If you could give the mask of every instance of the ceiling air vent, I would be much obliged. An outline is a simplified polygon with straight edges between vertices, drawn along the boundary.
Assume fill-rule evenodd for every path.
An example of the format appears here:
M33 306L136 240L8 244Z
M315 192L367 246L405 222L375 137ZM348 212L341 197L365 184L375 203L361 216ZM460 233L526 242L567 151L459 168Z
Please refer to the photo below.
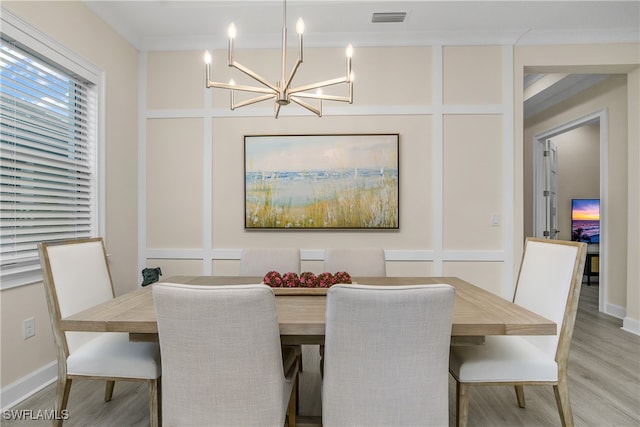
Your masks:
M407 13L408 12L375 12L372 14L371 23L404 23Z

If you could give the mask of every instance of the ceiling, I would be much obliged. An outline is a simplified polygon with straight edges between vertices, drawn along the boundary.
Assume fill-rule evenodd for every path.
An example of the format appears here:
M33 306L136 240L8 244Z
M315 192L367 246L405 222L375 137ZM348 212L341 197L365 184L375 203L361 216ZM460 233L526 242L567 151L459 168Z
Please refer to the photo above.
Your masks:
M450 1L312 0L289 0L286 5L289 34L294 37L295 21L302 16L305 22L305 45L314 47L339 46L376 46L462 44L510 44L622 42L638 42L640 38L640 1ZM283 2L271 0L238 0L184 1L157 0L139 1L105 1L85 0L84 4L141 51L208 49L225 49L227 45L226 31L229 24L233 21L238 29L237 48L281 46L281 33L283 17ZM374 12L406 12L406 19L400 23L372 23L371 19Z
M305 23L305 45L315 47L343 47L350 43L356 48L360 46L473 45L509 45L640 42L640 1L456 1L309 0L291 0L286 3L286 21L291 45L295 45L295 21L302 16ZM236 0L184 1L158 0L136 1L106 1L84 0L85 5L140 51L227 49L227 32L230 23L234 22L237 28L236 48L274 48L282 46L283 1L265 0ZM525 75L525 86L531 93L525 95L524 114L529 117L560 101L605 79L606 75L536 75ZM372 23L373 13L407 13L403 22Z

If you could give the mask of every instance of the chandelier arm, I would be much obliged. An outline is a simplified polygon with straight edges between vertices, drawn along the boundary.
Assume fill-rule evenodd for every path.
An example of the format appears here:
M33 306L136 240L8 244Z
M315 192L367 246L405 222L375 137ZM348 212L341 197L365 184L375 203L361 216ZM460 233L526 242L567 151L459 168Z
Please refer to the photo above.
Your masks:
M322 117L322 113L321 109L316 108L300 99L296 99L298 98L291 96L291 101L312 112L318 116L318 117Z
M206 87L209 88L213 87L214 88L226 89L234 91L236 90L250 92L263 93L272 95L276 95L272 89L268 88L259 87L243 85L239 85L227 83L220 82L208 81Z
M289 89L293 79L299 67L302 63L302 59L298 58L291 71L289 76L284 85L285 89Z
M281 62L281 84L284 84L285 78L285 71L287 60L287 40L286 17L286 0L283 3L283 18L282 39ZM284 87L280 89L284 90Z
M236 108L242 107L260 102L271 99L275 97L275 95L271 94L267 95L258 96L247 100L245 100L237 103L233 102L232 105L232 110Z
M236 61L233 61L228 65L237 69L250 77L266 86L276 93L278 92L277 86L273 84L263 77L259 75L250 69Z
M302 86L290 89L290 94L296 94L300 92L303 92L324 87L335 85L343 83L350 83L346 77L340 77L342 78L337 78L323 81Z
M281 104L277 103L274 103L275 108L274 109L274 118L278 119L280 111L281 107Z
M298 56L296 61L284 86L287 89L289 89L293 79L299 67L303 62L303 37L302 33L298 33ZM285 63L283 63L283 80L284 78L284 71ZM286 49L286 46L283 46L283 49ZM284 57L284 52L283 55Z
M310 93L296 93L294 97L302 98L322 100L333 101L343 102L347 102L351 103L353 99L349 96L340 96L320 94Z

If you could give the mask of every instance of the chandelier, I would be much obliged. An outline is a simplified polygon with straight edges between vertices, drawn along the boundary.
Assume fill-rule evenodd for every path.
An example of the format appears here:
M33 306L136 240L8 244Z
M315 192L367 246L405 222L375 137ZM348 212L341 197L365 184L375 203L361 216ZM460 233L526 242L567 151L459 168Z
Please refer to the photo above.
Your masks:
M278 118L282 106L288 105L292 102L322 117L322 101L353 102L353 76L351 62L353 48L350 44L346 49L346 72L345 76L292 88L292 82L297 71L303 61L303 43L304 21L299 17L296 26L296 31L298 35L298 42L297 59L288 75L286 73L287 51L286 0L283 0L282 56L282 72L280 81L273 83L235 60L234 55L234 40L237 32L234 23L230 24L228 31L229 43L227 65L236 69L262 84L262 86L238 85L232 79L227 83L213 81L211 73L211 55L208 50L204 55L205 67L205 80L207 88L218 88L230 90L230 106L231 110L264 101L274 99L274 118ZM348 84L348 95L342 96L323 94L321 88L332 86L341 84ZM260 94L252 98L236 102L235 95L236 91ZM306 101L310 99L313 105Z

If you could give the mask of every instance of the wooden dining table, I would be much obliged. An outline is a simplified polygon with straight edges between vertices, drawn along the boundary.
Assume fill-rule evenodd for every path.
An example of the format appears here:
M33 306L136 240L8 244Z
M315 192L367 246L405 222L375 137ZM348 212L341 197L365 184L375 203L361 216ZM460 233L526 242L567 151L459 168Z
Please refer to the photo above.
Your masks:
M455 288L455 300L451 335L454 342L482 342L486 335L552 335L556 333L556 323L457 277L354 277L353 281L358 284L383 285L449 284ZM157 324L152 295L152 285L129 292L96 306L62 319L61 324L62 329L68 331L125 332L130 333L130 339L144 341L157 340ZM323 344L325 331L326 288L274 288L281 338L284 344ZM261 283L263 277L221 276L171 276L162 282L197 285L232 285Z

